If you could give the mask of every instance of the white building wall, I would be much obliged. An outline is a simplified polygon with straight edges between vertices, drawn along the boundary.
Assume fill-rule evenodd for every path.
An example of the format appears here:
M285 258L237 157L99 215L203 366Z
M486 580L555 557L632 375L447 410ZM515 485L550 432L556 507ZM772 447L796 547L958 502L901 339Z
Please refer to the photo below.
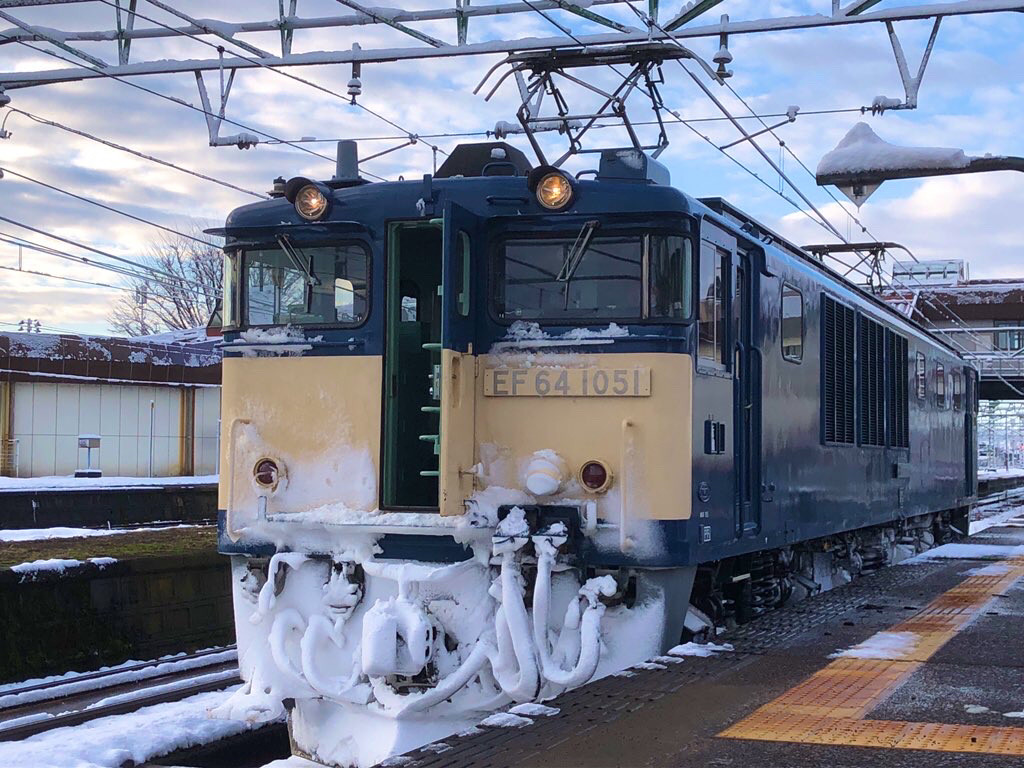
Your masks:
M92 466L100 468L106 476L146 476L150 474L150 451L152 447L152 475L157 476L180 475L182 467L182 388L136 385L17 382L13 384L12 437L19 441L20 476L69 475L86 464L86 450L77 448L78 434L97 434L101 435L101 447L92 451ZM219 415L219 388L196 388L195 474L215 473L217 434Z
M194 474L199 475L218 474L220 421L220 397L221 389L217 388L203 388L195 390Z

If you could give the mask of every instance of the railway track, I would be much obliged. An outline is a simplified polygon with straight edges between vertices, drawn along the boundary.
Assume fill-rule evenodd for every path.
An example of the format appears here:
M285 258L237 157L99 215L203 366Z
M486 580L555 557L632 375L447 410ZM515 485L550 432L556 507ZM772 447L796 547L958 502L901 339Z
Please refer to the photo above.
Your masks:
M0 741L14 741L57 728L77 725L103 717L130 713L143 707L176 701L201 693L222 689L240 681L235 648L231 647L202 651L177 657L130 665L16 688L0 692Z

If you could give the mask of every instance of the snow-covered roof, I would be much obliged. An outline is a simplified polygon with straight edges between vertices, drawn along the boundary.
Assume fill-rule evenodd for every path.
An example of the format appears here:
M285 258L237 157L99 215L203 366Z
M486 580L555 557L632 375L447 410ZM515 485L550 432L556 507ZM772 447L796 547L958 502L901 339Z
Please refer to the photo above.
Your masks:
M205 339L198 343L183 343L171 340L162 342L130 338L90 336L67 334L0 333L0 380L48 379L74 381L117 381L179 385L219 384L221 356L216 339Z

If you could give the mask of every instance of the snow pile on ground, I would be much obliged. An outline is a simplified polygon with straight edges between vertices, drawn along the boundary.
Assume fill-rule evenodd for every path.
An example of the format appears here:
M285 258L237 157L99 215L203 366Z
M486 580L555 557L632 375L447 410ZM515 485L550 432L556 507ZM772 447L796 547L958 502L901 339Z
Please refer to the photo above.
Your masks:
M186 528L205 527L195 524L181 524L172 526L104 529L59 527L32 529L20 529L0 530L0 542L19 542L58 539L98 537Z
M494 727L525 727L533 724L533 720L528 718L506 712L497 712L480 721L480 725Z
M206 711L222 703L236 688L201 694L175 702L150 706L126 715L105 717L72 727L60 728L33 736L21 741L0 743L0 764L6 768L117 768L130 761L139 764L172 751L213 742L248 730L252 725L239 721L217 720L206 717Z
M886 659L890 660L904 658L916 648L919 637L915 632L889 632L883 631L848 649L831 654L830 658Z
M969 535L973 535L984 531L990 528L1006 524L1010 521L1019 518L1024 517L1024 510L1016 506L990 516L977 520L971 522L969 526Z
M1018 556L1024 556L1024 546L992 545L969 543L950 543L926 551L901 562L902 564L926 562L930 560L951 559L991 559L996 558L1003 559Z
M79 567L88 563L102 568L117 562L116 558L106 557L94 557L84 561L73 559L42 559L11 566L10 570L19 573L36 573L50 571L63 573L66 569Z
M860 122L853 127L832 151L823 156L817 168L817 175L853 174L871 171L890 171L909 168L920 169L963 168L969 164L970 160L961 149L921 147L903 147L890 144L878 137L867 123Z
M708 657L716 654L720 652L726 652L735 650L731 644L725 644L719 645L712 643L701 644L692 642L688 642L674 647L668 651L668 656L683 657Z
M533 702L528 702L512 707L509 712L516 715L531 717L546 716L553 716L559 714L560 709Z
M218 482L218 475L205 475L201 476L137 477L114 476L95 478L78 478L71 476L54 476L23 478L0 477L0 491L27 491L57 489L63 490L76 489L119 488L142 486L169 486L214 484Z

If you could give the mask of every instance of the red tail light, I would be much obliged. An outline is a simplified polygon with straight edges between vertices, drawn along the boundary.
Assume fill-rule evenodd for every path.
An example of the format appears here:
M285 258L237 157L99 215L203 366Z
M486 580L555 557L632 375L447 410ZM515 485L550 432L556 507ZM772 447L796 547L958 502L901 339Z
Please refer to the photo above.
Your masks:
M611 476L607 467L600 461L593 460L587 462L581 467L579 475L581 484L587 489L594 492L598 492L606 490L610 484Z

